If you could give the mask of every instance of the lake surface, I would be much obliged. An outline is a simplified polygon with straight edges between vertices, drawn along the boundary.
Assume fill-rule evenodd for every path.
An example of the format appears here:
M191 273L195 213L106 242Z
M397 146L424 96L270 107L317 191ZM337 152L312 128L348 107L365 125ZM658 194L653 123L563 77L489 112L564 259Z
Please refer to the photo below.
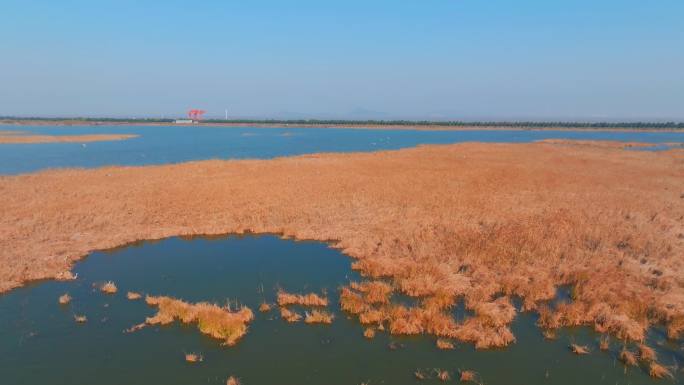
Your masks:
M112 142L75 143L19 144L0 144L0 174L15 174L32 172L48 168L77 167L99 167L109 165L137 165L164 164L207 159L235 159L256 158L261 159L321 152L346 152L388 150L417 146L421 144L441 144L476 141L509 143L528 142L545 139L569 139L635 141L660 145L664 143L684 143L684 132L609 132L587 131L524 131L520 130L484 131L437 131L391 130L324 129L310 128L261 128L190 126L26 126L0 125L0 130L19 130L37 134L60 135L77 135L105 133L138 134L138 138ZM653 149L663 149L667 147L660 146Z
M0 376L2 384L146 384L224 384L229 375L240 377L245 385L297 384L306 385L392 384L441 383L436 380L417 381L413 374L415 370L447 369L454 375L458 369L476 370L487 385L588 384L652 384L673 382L668 380L654 381L640 368L625 368L616 358L621 345L613 341L610 352L598 352L598 336L587 328L566 329L560 332L556 341L545 341L534 324L536 316L527 313L519 314L512 328L519 341L505 350L476 351L469 344L458 344L454 351L439 351L432 337L395 338L380 332L373 341L363 338L363 327L340 311L338 303L338 287L359 278L350 268L351 259L321 243L284 240L272 235L250 236L173 239L143 242L104 252L96 252L76 266L77 281L36 283L0 296ZM234 347L222 347L219 342L201 334L194 325L150 326L134 333L123 333L124 329L139 323L156 312L142 301L130 301L125 298L126 291L178 297L191 302L210 301L222 304L237 301L254 309L256 318L250 325L250 332ZM278 287L291 292L327 292L336 318L331 326L289 324L280 319L276 311L261 313L255 310L263 300L273 302ZM681 366L684 361L683 341L667 342L660 330L651 332L649 344L656 347L663 364ZM120 291L114 296L103 295L94 286L110 280L115 281ZM589 345L592 355L574 356L567 347L570 341ZM202 353L204 361L197 364L184 363L185 352ZM68 306L58 306L57 297L67 292L74 298ZM87 315L88 322L80 325L74 322L73 314ZM684 381L678 368L676 383ZM394 350L387 347L392 342L400 348ZM460 306L455 317L464 317Z

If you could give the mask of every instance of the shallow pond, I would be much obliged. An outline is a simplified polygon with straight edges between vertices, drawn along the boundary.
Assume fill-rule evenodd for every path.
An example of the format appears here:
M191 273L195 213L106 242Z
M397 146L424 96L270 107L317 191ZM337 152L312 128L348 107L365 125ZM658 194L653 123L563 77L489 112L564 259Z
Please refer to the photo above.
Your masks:
M460 369L476 370L487 385L584 384L646 384L671 382L651 380L641 368L626 368L615 358L621 345L613 341L610 352L598 352L598 335L585 328L563 330L553 342L545 341L534 324L536 316L522 312L512 326L519 342L504 350L476 351L471 345L459 344L453 351L439 351L432 337L396 338L380 332L373 341L363 338L363 327L339 310L337 289L351 280L361 279L350 269L351 259L319 242L297 242L264 235L184 239L178 238L139 243L104 252L96 252L76 266L77 280L70 282L46 282L36 283L0 296L0 370L3 384L224 384L229 375L240 377L244 385L294 384L329 385L441 383L434 379L418 381L413 374L416 369L443 368L455 373ZM134 333L122 332L157 312L142 301L129 301L124 297L127 291L178 297L190 302L209 301L221 304L239 302L254 309L256 318L250 325L249 333L233 347L220 346L220 342L201 334L194 325L149 326ZM273 302L278 288L293 292L319 292L326 290L331 302L329 308L337 317L331 326L287 324L275 312L261 313L255 310L263 300ZM657 348L662 364L671 365L684 362L683 342L668 343L660 332L653 331L649 343ZM567 350L570 340L590 346L592 355L576 356ZM120 292L110 296L100 293L96 286L108 280L116 282ZM185 352L202 353L204 361L193 365L184 361ZM74 298L68 306L60 306L56 299L66 291ZM87 315L88 323L74 323L73 314ZM684 381L680 370L674 382ZM460 307L455 316L464 317Z
M671 143L684 143L684 132L625 132L530 130L468 131L367 130L302 128L291 127L281 128L219 127L201 126L23 126L0 125L0 130L15 130L38 134L56 135L115 134L136 134L140 137L121 141L86 143L0 144L0 174L17 174L58 167L98 167L108 165L141 165L175 163L193 160L218 159L270 158L321 152L343 152L389 150L416 146L422 144L441 144L473 141L510 143L535 141L545 139L568 139L634 141L658 144ZM653 149L665 149L665 145Z

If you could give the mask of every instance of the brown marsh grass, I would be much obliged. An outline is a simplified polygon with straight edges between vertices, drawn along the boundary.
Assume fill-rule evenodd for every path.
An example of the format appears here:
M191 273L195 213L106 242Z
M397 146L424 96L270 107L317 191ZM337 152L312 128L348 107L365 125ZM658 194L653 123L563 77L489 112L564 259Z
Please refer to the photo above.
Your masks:
M271 310L271 306L270 304L266 302L262 302L259 307L258 310L261 312L268 312Z
M241 385L241 381L237 378L233 376L231 376L227 379L226 384L227 385Z
M86 323L87 321L87 317L84 315L74 315L74 318L75 322L80 323Z
M639 351L638 355L640 360L647 362L655 362L657 359L657 355L654 349L644 344L639 344L638 347L638 351Z
M637 366L638 362L637 363L637 358L635 354L625 348L623 348L620 353L619 356L620 361L622 361L625 365L630 366Z
M455 347L454 343L448 340L442 339L437 339L436 344L437 348L443 350L451 350L455 348Z
M72 299L72 297L67 293L65 294L64 294L58 298L58 301L60 305L66 305L70 303Z
M601 336L599 343L599 346L600 350L604 351L608 351L610 347L610 337L608 336Z
M318 310L312 310L311 312L307 311L305 314L304 322L308 324L314 324L318 323L325 324L332 324L334 316L330 313L326 311Z
M463 382L476 382L477 373L471 370L461 370L460 373L460 381Z
M185 361L189 363L196 363L201 362L203 361L203 357L201 354L191 353L185 353Z
M142 294L136 292L132 292L128 291L126 296L128 300L137 300L142 298Z
M654 361L649 363L649 375L654 378L660 379L665 378L669 378L673 380L674 376L670 369Z
M570 344L570 350L574 353L578 355L585 355L590 353L590 352L587 346L583 345L579 345L577 344L574 343Z
M302 318L301 314L298 313L294 311L288 309L284 307L280 307L280 312L281 318L290 323L300 322Z
M93 250L106 249L138 240L184 235L239 233L279 233L290 238L327 241L354 259L353 268L370 280L381 280L421 303L413 308L397 309L395 304L374 303L359 290L342 291L341 305L348 313L359 314L374 309L384 312L391 333L415 334L421 333L471 342L480 348L504 346L516 340L509 327L515 312L496 298L520 296L525 311L546 312L539 325L548 329L585 325L620 339L641 342L650 326L663 322L671 338L684 331L684 208L683 201L684 151L641 152L600 145L562 143L497 144L472 143L358 154L318 154L270 160L206 161L162 166L118 167L84 170L52 170L26 175L0 177L0 251L0 291L5 291L31 280L48 278L67 279L72 264ZM572 302L543 310L560 285L572 287ZM475 315L459 322L446 310L461 299Z
M437 379L444 382L449 381L451 378L451 376L448 370L436 369L435 370Z
M106 294L115 294L118 290L116 286L112 281L107 281L109 282L104 283L100 288L101 291Z
M305 295L287 293L286 291L279 290L277 294L277 302L279 306L298 305L302 306L317 307L324 307L328 305L328 299L319 295L315 293L303 294Z
M376 332L375 328L370 327L365 329L363 334L365 338L369 339L373 339L375 337L376 333Z
M160 296L146 296L146 303L151 306L159 308L157 314L152 317L148 317L145 322L150 325L166 325L176 320L186 324L196 323L199 330L203 333L213 338L223 340L223 345L233 346L247 333L248 325L254 318L252 311L247 307L243 306L234 311L227 307L219 307L218 305L202 302L195 304L185 302L175 298Z

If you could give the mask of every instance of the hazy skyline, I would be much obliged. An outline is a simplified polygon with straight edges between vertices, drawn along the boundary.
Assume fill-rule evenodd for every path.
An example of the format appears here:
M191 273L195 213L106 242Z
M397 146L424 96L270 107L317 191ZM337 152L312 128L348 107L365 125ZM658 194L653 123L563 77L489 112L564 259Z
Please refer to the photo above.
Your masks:
M237 1L101 1L4 1L0 18L0 116L57 116L176 117L192 107L206 109L209 117L222 117L227 107L230 117L423 119L628 120L684 120L684 4L681 0L637 1L632 0L518 1L433 0L429 1Z

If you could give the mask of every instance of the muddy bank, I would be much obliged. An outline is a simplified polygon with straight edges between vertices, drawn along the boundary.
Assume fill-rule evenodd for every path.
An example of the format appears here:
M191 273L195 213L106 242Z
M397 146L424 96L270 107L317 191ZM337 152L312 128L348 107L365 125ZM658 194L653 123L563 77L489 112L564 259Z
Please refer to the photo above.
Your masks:
M0 131L0 144L17 144L40 143L81 143L107 141L116 141L129 139L137 137L139 135L117 134L100 134L78 135L62 135L58 136L48 135L38 135L26 134L21 131Z
M257 161L207 161L151 167L113 167L91 170L61 170L0 178L0 282L2 292L36 279L68 278L71 265L92 250L109 248L142 239L155 239L178 235L256 232L282 233L295 238L329 241L357 260L353 266L367 276L390 278L393 290L421 299L417 307L371 308L372 303L359 303L359 317L377 317L400 334L428 333L472 342L481 347L505 345L515 340L508 327L516 312L509 299L522 297L524 309L542 312L544 328L589 324L599 331L634 340L641 340L648 325L663 321L675 337L684 327L684 151L645 152L627 151L606 146L572 146L549 143L517 144L486 144L472 143L363 154L322 154ZM558 285L572 286L572 302L556 309L545 308L545 302L553 298ZM447 310L460 297L476 316L459 325L448 314Z

